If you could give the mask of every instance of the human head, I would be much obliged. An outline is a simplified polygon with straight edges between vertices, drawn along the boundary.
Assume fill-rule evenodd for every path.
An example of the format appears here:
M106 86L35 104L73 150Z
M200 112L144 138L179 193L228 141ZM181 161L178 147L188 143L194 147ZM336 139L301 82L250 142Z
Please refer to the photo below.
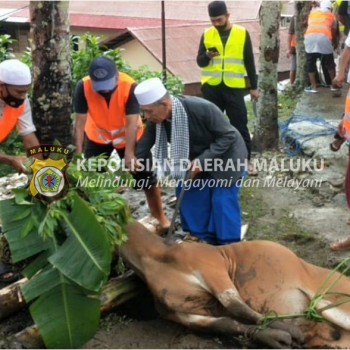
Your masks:
M9 59L0 63L0 97L4 102L12 107L17 108L22 105L31 86L31 75L29 67L27 65L16 59Z
M220 31L230 29L229 14L227 10L226 3L223 1L213 1L208 4L208 13L212 24L216 29Z
M171 99L169 94L163 84L159 78L151 78L144 81L137 85L134 91L136 98L144 113L146 119L151 121L155 123L159 123L171 116Z
M117 84L117 68L115 62L111 59L103 56L94 59L91 63L89 67L89 75L91 79L93 90L97 92L108 92L112 91L116 88Z

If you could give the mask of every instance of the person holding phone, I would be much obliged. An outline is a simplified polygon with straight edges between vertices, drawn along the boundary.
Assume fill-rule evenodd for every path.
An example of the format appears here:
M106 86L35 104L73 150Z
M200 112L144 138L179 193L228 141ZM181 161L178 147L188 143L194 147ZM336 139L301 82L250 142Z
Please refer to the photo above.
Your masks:
M245 142L248 152L248 172L251 176L256 174L250 161L251 155L251 139L247 124L248 124L247 111L245 104L244 97L246 93L246 89L249 88L251 97L253 101L257 101L260 95L257 86L257 78L254 58L251 40L248 31L242 26L230 23L230 15L227 10L225 1L211 1L208 6L208 11L211 22L213 26L206 30L201 37L197 57L197 65L202 68L202 73L201 80L203 97L215 104L227 115L231 123L241 134ZM247 86L247 76L249 81Z

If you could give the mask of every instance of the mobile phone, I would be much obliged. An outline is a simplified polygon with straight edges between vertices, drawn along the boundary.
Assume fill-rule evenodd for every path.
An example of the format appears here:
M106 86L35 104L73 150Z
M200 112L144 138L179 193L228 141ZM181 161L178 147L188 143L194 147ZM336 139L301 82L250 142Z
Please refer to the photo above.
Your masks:
M208 51L214 52L218 53L218 51L216 47L210 47L212 48L208 48Z

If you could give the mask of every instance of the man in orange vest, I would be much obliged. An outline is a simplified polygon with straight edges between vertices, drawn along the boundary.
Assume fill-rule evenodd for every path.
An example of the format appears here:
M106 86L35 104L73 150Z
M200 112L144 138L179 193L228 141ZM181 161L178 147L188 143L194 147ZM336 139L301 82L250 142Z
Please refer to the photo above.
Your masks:
M307 56L307 68L311 86L307 87L304 91L310 93L318 93L317 86L316 76L317 68L316 63L318 59L320 59L327 71L331 81L335 76L335 65L333 53L334 49L338 46L339 34L338 24L335 16L332 12L332 3L328 0L322 0L319 6L312 9L308 18L308 25L304 37L305 49ZM331 88L332 92L335 89Z
M130 76L117 70L115 61L103 56L95 59L91 62L88 75L78 82L75 93L74 105L76 114L75 131L75 143L77 153L81 153L84 146L84 156L88 158L104 154L108 156L115 150L128 168L132 169L136 162L135 149L136 144L141 138L143 134L143 125L140 115L139 106L134 94L136 83ZM157 180L150 168L145 170L132 173L136 181L136 188L144 190L151 213L159 221L161 226L165 229L171 225L165 215L163 209L160 191L156 184Z
M296 43L297 45L295 30L295 16L293 15L289 26L288 35L288 43L287 41L288 46L287 57L292 59L291 60L291 64L290 71L289 77L290 75L290 84L293 85L295 81L296 77L296 70L297 66L296 57Z
M0 143L5 141L16 127L20 136L22 137L25 149L39 145L38 139L35 134L36 129L33 123L30 104L27 94L31 86L31 75L29 67L25 64L16 59L9 59L0 63ZM9 165L21 173L25 171L23 161L27 158L20 156L13 156L0 153L0 163Z

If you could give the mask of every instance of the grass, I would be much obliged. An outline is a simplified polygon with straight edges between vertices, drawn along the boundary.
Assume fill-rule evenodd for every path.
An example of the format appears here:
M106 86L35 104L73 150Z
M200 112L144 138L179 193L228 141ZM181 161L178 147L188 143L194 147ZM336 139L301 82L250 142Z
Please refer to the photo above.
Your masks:
M278 94L278 117L279 121L285 121L289 119L293 114L300 96L295 91L295 90L290 87L283 91ZM252 133L254 130L254 125L256 121L256 117L254 113L253 107L253 103L251 101L247 101L246 106L248 114L248 126Z

